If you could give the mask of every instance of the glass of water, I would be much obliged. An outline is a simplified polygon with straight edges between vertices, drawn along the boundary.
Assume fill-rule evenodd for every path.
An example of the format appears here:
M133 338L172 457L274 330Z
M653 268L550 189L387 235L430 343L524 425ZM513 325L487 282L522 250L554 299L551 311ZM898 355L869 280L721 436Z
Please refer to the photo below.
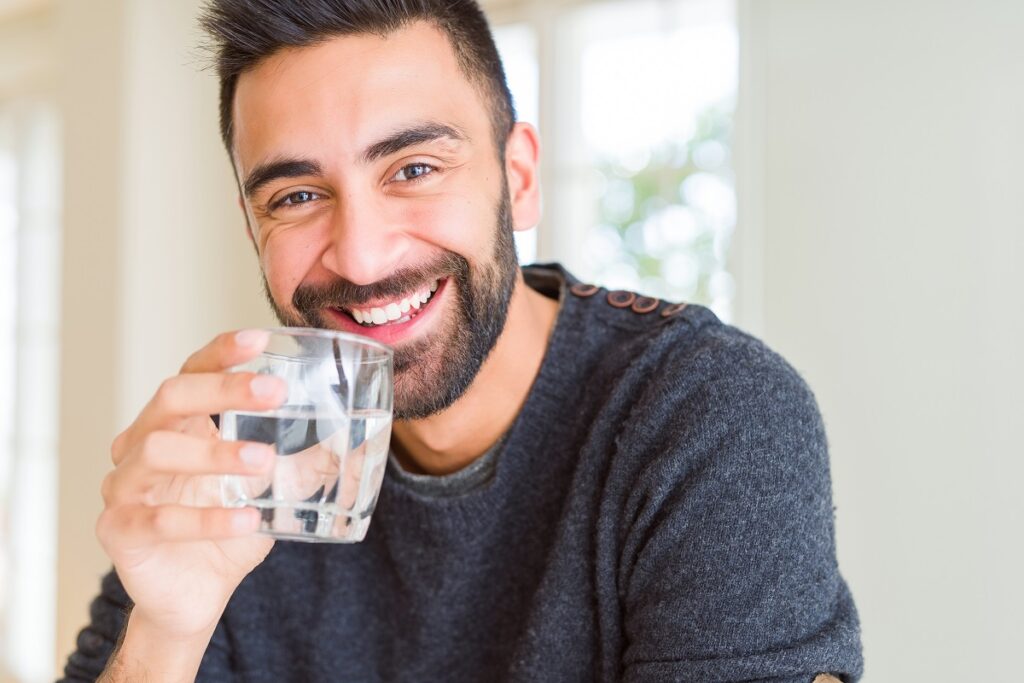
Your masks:
M223 502L228 507L256 507L261 513L260 531L279 539L319 542L356 542L364 539L384 475L389 447L393 407L392 351L386 346L356 335L326 330L299 328L271 328L269 343L261 356L230 370L276 375L286 380L289 389L286 401L276 410L261 412L229 411L220 415L220 438L267 443L276 447L275 465L269 474L257 476L225 475L220 483Z

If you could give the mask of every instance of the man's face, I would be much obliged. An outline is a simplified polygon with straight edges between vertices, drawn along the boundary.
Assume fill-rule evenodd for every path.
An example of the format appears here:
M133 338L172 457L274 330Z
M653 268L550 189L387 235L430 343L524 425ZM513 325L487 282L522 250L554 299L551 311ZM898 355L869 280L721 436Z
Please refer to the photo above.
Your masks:
M505 173L496 150L486 100L462 73L445 35L425 24L417 24L384 38L354 35L274 55L240 77L234 103L235 161L243 186L244 204L259 256L269 299L282 324L332 328L368 336L395 347L396 418L421 418L447 407L469 386L503 328L517 269Z

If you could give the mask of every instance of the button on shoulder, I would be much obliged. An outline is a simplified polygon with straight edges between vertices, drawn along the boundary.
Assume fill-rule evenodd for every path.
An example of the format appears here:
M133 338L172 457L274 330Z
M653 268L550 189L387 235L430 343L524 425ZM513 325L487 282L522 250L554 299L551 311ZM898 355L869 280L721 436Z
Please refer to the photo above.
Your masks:
M607 296L607 302L612 306L616 308L628 308L636 301L637 297L635 293L623 290L611 291Z
M581 283L577 283L570 288L570 292L575 296L582 298L587 298L592 296L598 292L600 288L592 284Z

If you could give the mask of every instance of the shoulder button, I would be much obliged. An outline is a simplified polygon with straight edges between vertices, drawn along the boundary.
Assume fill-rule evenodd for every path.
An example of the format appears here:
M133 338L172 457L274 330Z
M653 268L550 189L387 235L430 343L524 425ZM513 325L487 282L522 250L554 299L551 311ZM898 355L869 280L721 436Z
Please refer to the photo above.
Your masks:
M633 303L631 307L632 311L638 314L647 314L657 309L660 304L660 300L658 298L643 296L639 296Z
M660 312L661 317L666 318L677 314L683 311L687 307L687 303L676 303L668 306Z
M594 295L599 291L599 287L591 284L577 283L570 288L570 292L577 297L586 298Z
M630 307L637 298L635 293L623 290L616 290L608 294L607 299L608 303L612 306L619 309Z

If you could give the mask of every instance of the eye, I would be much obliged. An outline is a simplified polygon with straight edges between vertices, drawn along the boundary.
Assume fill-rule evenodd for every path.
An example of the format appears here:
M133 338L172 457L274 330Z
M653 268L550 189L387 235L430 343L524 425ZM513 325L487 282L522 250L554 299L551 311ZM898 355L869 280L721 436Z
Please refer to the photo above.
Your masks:
M414 163L402 167L392 178L393 181L403 182L414 181L422 178L437 170L436 168L428 164L422 163Z
M315 192L307 190L300 190L286 195L273 203L271 209L277 209L283 207L297 206L311 202L321 198L319 194Z

